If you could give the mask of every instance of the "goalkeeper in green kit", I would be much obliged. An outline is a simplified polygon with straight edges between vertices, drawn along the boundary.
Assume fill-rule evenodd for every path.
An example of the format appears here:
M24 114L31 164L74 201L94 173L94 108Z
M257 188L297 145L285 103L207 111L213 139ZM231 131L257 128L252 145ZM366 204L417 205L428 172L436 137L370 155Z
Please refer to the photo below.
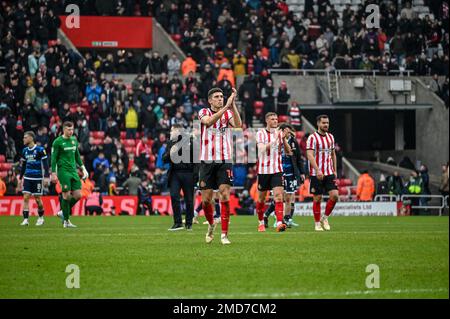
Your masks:
M78 174L77 165L82 169L83 175L82 179L86 179L89 175L85 167L82 162L78 149L78 140L73 136L74 130L74 124L71 122L64 122L63 127L63 134L54 141L52 145L51 160L51 168L52 172L51 177L51 181L56 183L57 179L59 180L62 191L62 199L60 196L60 201L61 211L57 213L59 217L63 217L63 228L73 228L77 227L71 223L69 219L72 207L81 199L81 190L82 186L80 178Z

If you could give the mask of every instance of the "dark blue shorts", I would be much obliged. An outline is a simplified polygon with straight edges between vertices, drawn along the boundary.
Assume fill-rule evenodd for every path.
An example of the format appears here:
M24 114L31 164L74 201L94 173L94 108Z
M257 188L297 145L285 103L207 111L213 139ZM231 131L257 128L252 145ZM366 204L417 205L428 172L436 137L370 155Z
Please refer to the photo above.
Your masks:
M289 176L284 176L284 186L285 192L289 194L293 194L297 191L298 187L298 183L297 180L294 175L287 175Z
M41 179L33 180L25 178L24 177L23 188L22 194L23 193L34 195L43 195L43 180Z

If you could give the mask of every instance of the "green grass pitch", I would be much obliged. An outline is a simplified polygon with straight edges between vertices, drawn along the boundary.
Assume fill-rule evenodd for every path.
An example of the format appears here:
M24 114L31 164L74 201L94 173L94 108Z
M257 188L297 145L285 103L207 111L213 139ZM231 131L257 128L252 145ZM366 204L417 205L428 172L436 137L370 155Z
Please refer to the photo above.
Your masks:
M321 233L313 232L313 218L299 217L295 218L301 227L289 229L284 233L276 233L272 227L265 233L256 232L256 216L232 216L230 230L231 246L222 246L220 242L220 229L216 229L216 237L211 245L204 242L206 225L194 225L194 231L168 232L173 220L169 217L156 216L146 217L73 217L72 222L80 227L76 229L63 229L58 218L48 216L43 227L33 226L37 217L32 217L29 227L19 227L21 218L5 216L0 218L0 298L246 298L449 298L449 217L337 217L329 219L333 231ZM80 289L66 288L66 266L74 263L80 268ZM380 288L367 289L365 279L371 274L365 270L371 263L379 266Z

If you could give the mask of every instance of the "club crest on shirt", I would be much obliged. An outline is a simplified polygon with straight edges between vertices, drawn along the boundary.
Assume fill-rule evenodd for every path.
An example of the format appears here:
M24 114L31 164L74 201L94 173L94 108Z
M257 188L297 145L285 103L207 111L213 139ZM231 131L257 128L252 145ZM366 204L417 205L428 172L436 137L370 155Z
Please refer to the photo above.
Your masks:
M75 145L75 141L72 141L72 145Z
M311 193L315 192L315 190L316 189L312 188L310 190Z

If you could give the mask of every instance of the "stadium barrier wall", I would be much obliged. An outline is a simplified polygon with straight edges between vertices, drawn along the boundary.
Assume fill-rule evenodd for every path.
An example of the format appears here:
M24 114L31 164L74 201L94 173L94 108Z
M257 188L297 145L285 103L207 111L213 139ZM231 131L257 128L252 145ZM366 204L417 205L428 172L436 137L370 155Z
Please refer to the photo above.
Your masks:
M105 215L111 215L112 211L116 215L123 211L129 214L127 215L136 215L138 208L138 200L137 196L103 196L103 203L102 207ZM21 216L23 209L23 197L19 196L7 196L5 197L0 197L0 215ZM152 207L153 211L158 210L161 215L173 215L170 196L152 196ZM55 216L60 209L59 200L57 196L43 196L42 199L46 216ZM85 199L83 198L72 208L72 216L81 216L85 215ZM236 210L239 206L238 199L235 195L230 195L230 210L231 214L236 214ZM30 199L30 216L37 216L37 205L34 199ZM201 196L196 196L194 203L196 208L201 201Z
M73 27L66 23L66 19L71 19L71 16L60 16L61 24L61 28L66 35L75 46L79 48L106 48L151 49L153 42L153 22L151 17L114 17L92 16L80 16L79 28Z
M335 207L333 211L333 216L399 216L398 212L401 206L396 202L338 202ZM294 215L303 216L313 216L312 209L313 202L307 203L295 203L294 210ZM322 202L321 207L322 212L325 211L326 202Z
M448 207L446 203L447 198L441 197L443 202L439 207L425 206L418 206L404 205L403 201L384 201L362 202L338 202L333 212L333 216L397 216L410 215L409 209L414 208L436 208L440 210L440 216L444 207ZM137 196L103 196L103 205L104 215L118 215L122 212L135 216L138 209L138 200ZM21 216L23 208L23 198L20 196L7 196L5 197L0 197L0 216ZM157 210L162 215L173 215L170 196L164 195L152 196L152 207L153 211ZM60 209L58 196L42 196L46 216L55 216ZM296 202L294 208L294 215L301 216L312 216L312 202ZM85 216L85 199L81 199L74 207L72 211L73 216ZM230 210L231 214L236 215L236 208L240 208L237 196L230 195ZM34 199L30 199L30 216L37 216L37 205ZM194 207L197 207L201 201L201 196L197 195L194 202ZM322 211L325 211L326 202L324 201L321 206ZM204 215L202 210L199 215ZM384 200L381 197L376 200Z

